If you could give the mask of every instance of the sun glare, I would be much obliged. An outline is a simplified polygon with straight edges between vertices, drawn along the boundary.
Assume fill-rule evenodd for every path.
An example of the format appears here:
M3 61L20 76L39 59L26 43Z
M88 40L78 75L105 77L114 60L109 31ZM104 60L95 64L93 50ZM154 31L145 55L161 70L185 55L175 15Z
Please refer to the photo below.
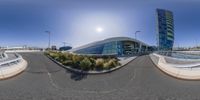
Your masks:
M103 30L103 28L101 27L97 27L96 30L98 32L102 32Z

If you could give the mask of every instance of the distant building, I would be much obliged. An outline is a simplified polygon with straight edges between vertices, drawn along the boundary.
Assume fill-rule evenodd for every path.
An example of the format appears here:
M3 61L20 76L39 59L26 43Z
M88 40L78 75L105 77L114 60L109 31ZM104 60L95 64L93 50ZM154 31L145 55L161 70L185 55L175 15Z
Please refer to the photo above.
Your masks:
M36 47L29 47L26 45L22 45L24 46L12 46L0 47L0 49L12 51L13 50L42 50L42 48Z
M51 48L51 50L57 50L56 46L54 44Z
M174 42L174 26L173 13L171 11L162 9L157 9L157 34L158 32L157 36L157 40L158 50L172 50Z
M25 45L21 46L8 46L2 49L9 50L23 50L29 48Z
M60 46L59 51L66 51L72 49L72 47L70 46L64 46L62 47L61 48Z

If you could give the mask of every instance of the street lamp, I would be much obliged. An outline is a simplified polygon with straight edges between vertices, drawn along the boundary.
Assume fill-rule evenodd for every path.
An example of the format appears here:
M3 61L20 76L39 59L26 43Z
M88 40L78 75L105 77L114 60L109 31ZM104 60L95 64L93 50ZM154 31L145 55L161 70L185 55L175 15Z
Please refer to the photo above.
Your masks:
M66 45L66 42L63 42L65 48Z
M48 47L50 50L50 38L51 32L49 31L45 31L49 36Z
M136 38L136 34L142 31L136 31L135 34L135 40Z
M72 44L65 42L61 42L65 45L63 46L66 46L66 44L70 46Z

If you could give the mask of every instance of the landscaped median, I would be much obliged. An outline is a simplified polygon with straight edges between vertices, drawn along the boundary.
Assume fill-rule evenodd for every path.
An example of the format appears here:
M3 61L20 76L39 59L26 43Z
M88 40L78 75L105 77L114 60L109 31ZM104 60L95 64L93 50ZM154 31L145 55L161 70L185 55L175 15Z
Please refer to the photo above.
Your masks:
M76 72L78 72L88 74L97 74L110 72L120 68L126 64L134 59L136 57L130 57L122 61L120 61L117 57L113 56L95 56L81 55L69 53L65 53L59 52L51 51L49 52L45 52L45 56L46 55L52 60L63 67L68 69L69 70Z
M27 62L20 56L22 55L16 54L12 54L16 56L16 58L12 59L9 58L9 56L8 56L8 60L1 61L0 64L0 79L6 79L10 77L12 77L22 72L26 69L27 65Z
M200 80L200 60L198 59L185 59L169 57L161 55L154 53L149 55L151 56L150 57L154 63L159 69L168 74L172 76L180 79L193 80Z

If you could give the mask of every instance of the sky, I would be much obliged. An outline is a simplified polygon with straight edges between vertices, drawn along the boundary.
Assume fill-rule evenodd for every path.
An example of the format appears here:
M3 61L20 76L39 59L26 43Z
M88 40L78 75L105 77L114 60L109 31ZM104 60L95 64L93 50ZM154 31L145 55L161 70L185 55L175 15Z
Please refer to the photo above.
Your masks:
M142 31L137 34L137 39L138 39L150 45L156 45L156 8L168 9L172 11L174 15L175 41L174 46L186 47L190 47L200 45L200 35L199 31L200 21L200 1L196 0L0 0L0 46L16 46L25 45L37 47L48 47L48 34L44 32L47 30L51 32L51 45L62 46L64 42L73 47L77 47L88 43L112 37L122 36L135 38L134 31ZM96 30L101 27L101 32Z

